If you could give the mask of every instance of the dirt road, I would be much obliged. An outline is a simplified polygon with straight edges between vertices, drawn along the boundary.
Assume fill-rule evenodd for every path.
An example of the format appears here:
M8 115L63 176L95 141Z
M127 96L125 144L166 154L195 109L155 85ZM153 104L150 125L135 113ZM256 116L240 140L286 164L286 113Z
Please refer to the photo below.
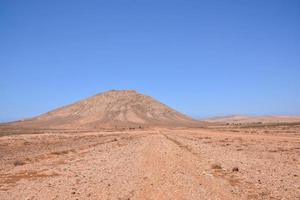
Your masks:
M300 199L300 137L286 137L247 135L242 137L238 134L222 133L213 133L207 130L156 130L125 133L88 133L76 135L64 134L4 136L0 138L0 153L1 159L0 168L0 199L121 199L173 199Z

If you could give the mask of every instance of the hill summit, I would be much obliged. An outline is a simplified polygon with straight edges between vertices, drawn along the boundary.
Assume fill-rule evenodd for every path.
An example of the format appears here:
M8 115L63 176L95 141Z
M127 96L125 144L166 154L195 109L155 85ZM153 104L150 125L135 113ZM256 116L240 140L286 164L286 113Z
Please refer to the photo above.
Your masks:
M62 107L39 116L19 123L36 127L55 128L73 128L77 127L88 128L108 128L131 127L140 127L181 126L185 127L190 126L200 126L199 122L183 114L176 111L154 99L152 97L141 94L133 90L109 90L111 91L104 92L67 106Z

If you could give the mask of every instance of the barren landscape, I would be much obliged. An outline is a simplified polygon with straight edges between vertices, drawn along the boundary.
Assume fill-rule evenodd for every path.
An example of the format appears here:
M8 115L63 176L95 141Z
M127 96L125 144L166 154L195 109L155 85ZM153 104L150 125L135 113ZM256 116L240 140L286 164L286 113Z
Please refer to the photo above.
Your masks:
M105 1L60 0L56 1L18 0L0 0L0 196L0 200L300 200L300 0L211 0L207 1L191 0L187 1L157 0Z
M183 115L153 100L131 91L111 91L92 98L92 104L90 99L71 105L32 119L14 123L2 124L0 130L0 154L1 158L0 167L0 199L109 199L113 200L144 199L198 199L300 199L300 123L295 121L291 122L249 123L238 124L210 122L199 122ZM102 109L91 105L100 105L104 98L107 102L118 101ZM106 111L105 117L96 113ZM81 124L81 127L73 124Z

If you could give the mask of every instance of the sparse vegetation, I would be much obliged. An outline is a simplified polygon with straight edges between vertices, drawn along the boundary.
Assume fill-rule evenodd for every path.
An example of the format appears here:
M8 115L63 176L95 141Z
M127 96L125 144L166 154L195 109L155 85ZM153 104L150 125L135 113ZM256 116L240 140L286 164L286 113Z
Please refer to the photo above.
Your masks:
M15 160L13 164L15 165L13 166L20 166L25 164L25 162L20 160L16 160L16 162Z
M68 153L70 152L67 150L62 150L64 151L60 151L52 152L52 154L57 155L69 154Z
M214 164L212 164L211 167L213 169L222 169L222 166L220 164L216 163Z

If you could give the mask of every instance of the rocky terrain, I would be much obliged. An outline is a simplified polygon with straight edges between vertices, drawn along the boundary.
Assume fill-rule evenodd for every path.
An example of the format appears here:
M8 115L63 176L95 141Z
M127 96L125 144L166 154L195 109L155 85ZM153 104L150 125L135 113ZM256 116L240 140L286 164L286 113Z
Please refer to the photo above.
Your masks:
M293 129L295 134L283 134L272 133L264 134L252 133L244 131L236 132L228 130L227 132L205 129L165 129L141 131L107 132L102 132L67 134L29 134L4 136L0 138L0 199L134 199L254 199L300 199L300 146L299 127Z
M285 199L300 200L300 124L296 122L256 123L200 122L192 119L147 96L142 95L134 91L109 91L68 106L47 113L33 119L0 125L0 200L21 200L53 199L73 200L80 199L131 200L138 199L177 200L222 199L227 200L238 199L273 200Z

